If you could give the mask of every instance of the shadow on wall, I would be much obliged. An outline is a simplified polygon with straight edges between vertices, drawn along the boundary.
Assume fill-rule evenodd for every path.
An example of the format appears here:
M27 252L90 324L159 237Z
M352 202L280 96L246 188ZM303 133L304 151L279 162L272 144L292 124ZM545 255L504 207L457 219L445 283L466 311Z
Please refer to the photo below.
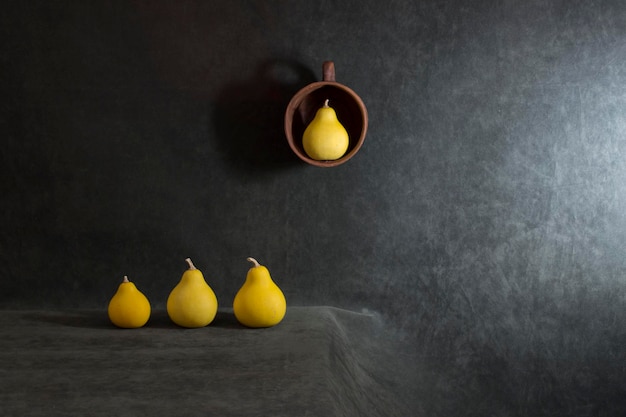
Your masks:
M303 87L317 80L312 71L299 63L285 60L271 60L262 64L251 79L237 84L227 86L219 93L212 119L219 142L218 149L237 172L257 175L263 172L294 167L302 164L287 143L284 131L284 113L291 98Z

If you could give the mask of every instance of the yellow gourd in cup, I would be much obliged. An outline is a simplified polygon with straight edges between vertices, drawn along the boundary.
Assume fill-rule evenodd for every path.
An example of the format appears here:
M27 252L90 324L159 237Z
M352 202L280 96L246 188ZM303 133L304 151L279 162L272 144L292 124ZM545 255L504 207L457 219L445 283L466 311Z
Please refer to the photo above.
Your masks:
M345 128L338 120L335 110L329 106L329 100L326 100L322 108L318 109L314 118L307 127L303 134L303 147L307 155L312 159L321 161L325 160L330 161L339 159L345 154L349 146L349 136Z
M246 259L254 265L248 272L244 283L235 296L233 304L233 308L234 314L238 321L245 326L254 328L265 327L270 327L277 324L284 318L286 311L286 301L284 295L281 290L273 281L267 268L261 265L253 258Z

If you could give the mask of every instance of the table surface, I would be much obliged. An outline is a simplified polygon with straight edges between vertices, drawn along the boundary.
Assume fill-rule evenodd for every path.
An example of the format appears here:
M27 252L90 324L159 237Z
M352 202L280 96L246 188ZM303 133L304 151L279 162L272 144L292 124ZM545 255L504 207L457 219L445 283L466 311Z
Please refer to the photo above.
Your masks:
M0 318L0 401L4 416L47 416L56 415L107 416L175 415L194 416L395 416L411 416L394 390L403 383L380 371L391 368L385 363L390 357L381 351L376 321L372 316L329 307L290 307L284 320L274 328L250 329L238 324L229 310L220 310L214 322L201 329L183 329L170 322L165 312L154 312L147 325L140 329L118 329L110 324L104 310L63 311L4 311Z

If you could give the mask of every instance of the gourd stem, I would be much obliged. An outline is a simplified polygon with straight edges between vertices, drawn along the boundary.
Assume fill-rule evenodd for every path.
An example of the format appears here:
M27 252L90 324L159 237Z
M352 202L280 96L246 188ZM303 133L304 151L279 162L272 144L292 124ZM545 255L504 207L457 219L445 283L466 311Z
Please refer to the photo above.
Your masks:
M124 276L123 279L123 283L128 283L129 281L127 276Z
M329 99L326 99L324 103L324 107L323 105L324 108L329 107Z
M189 269L192 270L196 269L190 258L186 258L185 260L188 264L189 265Z
M250 257L248 257L247 260L248 261L253 263L254 265L254 267L259 267L260 265L254 258Z

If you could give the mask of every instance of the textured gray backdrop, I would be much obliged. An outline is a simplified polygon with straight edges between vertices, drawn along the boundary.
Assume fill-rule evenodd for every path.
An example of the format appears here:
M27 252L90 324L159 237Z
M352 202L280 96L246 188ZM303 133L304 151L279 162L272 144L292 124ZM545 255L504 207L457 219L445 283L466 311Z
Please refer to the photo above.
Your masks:
M377 1L67 2L8 1L0 13L1 105L0 306L7 308L104 308L123 275L129 275L159 309L185 269L185 257L191 257L227 308L250 266L244 259L251 255L267 266L291 305L328 305L378 314L417 361L407 372L420 377L415 394L436 399L425 412L462 414L471 398L477 415L572 415L616 415L625 408L626 279L626 4L619 0ZM334 60L338 79L358 93L368 108L371 123L362 149L350 162L330 170L306 165L290 152L283 131L283 113L292 95L308 83L320 80L323 60Z

